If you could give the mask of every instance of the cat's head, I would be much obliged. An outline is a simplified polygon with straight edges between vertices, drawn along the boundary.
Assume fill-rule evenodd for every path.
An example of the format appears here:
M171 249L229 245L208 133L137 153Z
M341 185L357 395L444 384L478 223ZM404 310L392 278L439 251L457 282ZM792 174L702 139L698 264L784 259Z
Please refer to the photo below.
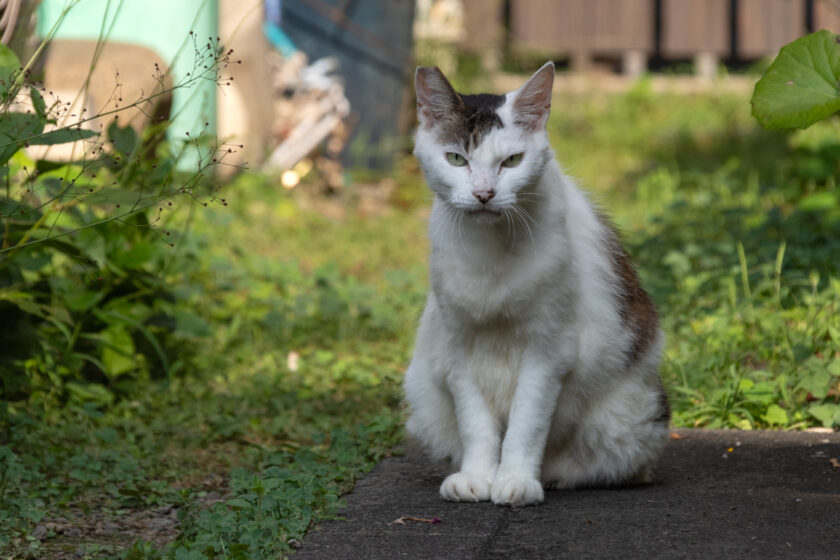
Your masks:
M414 152L422 167L430 188L450 206L475 218L478 222L491 223L519 204L540 179L551 154L546 129L549 114L555 66L549 62L542 67L518 90L502 95L484 94L470 95L458 94L438 68L418 67L415 76L419 128L417 133Z

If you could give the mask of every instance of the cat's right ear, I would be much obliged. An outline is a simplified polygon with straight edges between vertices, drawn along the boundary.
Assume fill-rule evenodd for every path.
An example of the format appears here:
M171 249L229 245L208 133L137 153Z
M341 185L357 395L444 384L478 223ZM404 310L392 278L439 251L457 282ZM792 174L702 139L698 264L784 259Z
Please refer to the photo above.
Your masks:
M431 127L437 122L447 119L462 103L457 93L438 67L419 67L415 71L415 86L417 101L417 113L420 124L426 127Z
M520 89L514 92L515 100L513 106L513 110L516 124L528 130L533 131L545 128L549 116L552 94L552 89L555 76L555 68L553 62L548 62L541 67Z

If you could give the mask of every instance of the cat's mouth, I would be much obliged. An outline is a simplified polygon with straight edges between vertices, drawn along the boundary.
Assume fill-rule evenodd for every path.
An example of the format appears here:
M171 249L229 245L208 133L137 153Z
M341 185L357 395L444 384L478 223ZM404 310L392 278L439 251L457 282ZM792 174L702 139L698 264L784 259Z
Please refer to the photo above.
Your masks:
M491 223L497 221L502 216L501 212L485 208L478 208L480 209L467 210L466 213L480 223Z

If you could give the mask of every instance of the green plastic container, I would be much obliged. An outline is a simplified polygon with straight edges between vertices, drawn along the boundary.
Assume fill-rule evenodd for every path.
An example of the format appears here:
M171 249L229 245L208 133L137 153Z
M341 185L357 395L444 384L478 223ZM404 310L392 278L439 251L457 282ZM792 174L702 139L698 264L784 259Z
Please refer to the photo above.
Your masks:
M70 3L70 8L53 35L55 39L74 39L97 40L100 36L108 40L143 46L152 49L168 64L174 83L180 83L193 68L194 52L190 31L196 35L201 46L208 37L216 37L218 28L218 0L81 0L74 4L65 0L42 0L39 6L36 32L41 39L45 38ZM208 134L216 134L216 84L208 80L200 80L188 88L178 88L173 92L172 107L172 125L169 130L169 139L173 141L185 139L187 131L194 137L202 131ZM183 164L185 168L194 166L195 158L188 158Z

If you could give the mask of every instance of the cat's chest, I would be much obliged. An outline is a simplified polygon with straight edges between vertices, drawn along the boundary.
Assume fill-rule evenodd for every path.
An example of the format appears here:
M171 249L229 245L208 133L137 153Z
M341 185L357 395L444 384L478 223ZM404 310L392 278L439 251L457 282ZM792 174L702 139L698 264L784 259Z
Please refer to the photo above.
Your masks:
M514 256L506 255L502 257L495 256L482 260L477 259L471 260L462 258L457 255L441 255L433 265L432 283L433 287L441 302L464 319L480 323L495 322L517 322L528 315L529 308L538 301L539 295L534 288L539 275L528 262Z
M515 389L521 366L523 354L527 345L527 340L510 329L510 325L497 325L493 327L473 331L464 344L470 358L466 365L466 374L471 377L476 386L492 409L502 421L506 418Z

